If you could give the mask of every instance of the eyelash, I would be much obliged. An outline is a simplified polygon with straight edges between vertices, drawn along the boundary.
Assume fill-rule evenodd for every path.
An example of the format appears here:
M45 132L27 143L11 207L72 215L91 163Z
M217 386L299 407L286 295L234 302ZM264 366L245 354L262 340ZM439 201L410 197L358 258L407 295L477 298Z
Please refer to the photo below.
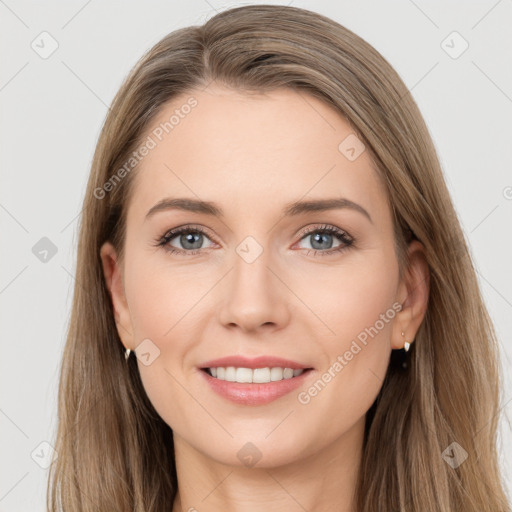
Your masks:
M324 225L319 227L317 226L308 228L301 233L300 240L313 233L329 234L333 235L344 244L336 248L324 251L312 249L308 249L307 256L313 251L315 258L319 252L320 256L331 255L342 252L353 246L355 239L342 230L331 225ZM190 250L180 250L166 245L174 238L183 233L200 233L211 239L203 228L199 226L186 225L169 231L162 236L155 240L155 246L164 248L164 250L170 254L179 254L191 256L199 253L204 249Z

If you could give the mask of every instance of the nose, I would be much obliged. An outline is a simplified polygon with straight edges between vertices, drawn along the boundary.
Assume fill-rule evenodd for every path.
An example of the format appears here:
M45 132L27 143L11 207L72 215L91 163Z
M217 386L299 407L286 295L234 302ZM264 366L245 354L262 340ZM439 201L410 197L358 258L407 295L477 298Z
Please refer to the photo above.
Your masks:
M226 327L232 329L237 327L244 332L250 332L264 328L270 330L279 330L285 327L290 321L290 311L289 306L292 294L283 282L279 269L271 268L271 266L275 267L267 256L268 252L265 251L250 263L236 253L233 260L233 267L224 281L221 292L222 296L219 307L219 321Z

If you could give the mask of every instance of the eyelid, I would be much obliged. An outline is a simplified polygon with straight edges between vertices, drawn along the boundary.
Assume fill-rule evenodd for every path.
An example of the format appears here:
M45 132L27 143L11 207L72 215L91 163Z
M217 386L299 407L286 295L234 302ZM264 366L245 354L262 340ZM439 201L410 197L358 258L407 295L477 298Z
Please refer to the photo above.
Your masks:
M347 237L352 238L347 231L343 229L333 225L332 224L322 223L323 224L309 225L305 228L301 229L297 235L298 236L302 237L313 232L321 231L325 231L343 234L347 234Z
M179 235L184 232L198 232L204 235L211 240L214 244L220 245L215 236L211 235L208 229L200 225L192 224L186 224L178 226L166 231L158 240L163 243L167 243ZM183 249L173 248L172 248L178 252L182 251L189 253L194 251L184 251ZM196 251L201 251L206 249L199 249Z
M162 237L163 238L170 236L175 236L183 231L198 232L206 235L214 240L215 236L211 235L209 229L201 225L193 224L184 224L175 227L166 231Z

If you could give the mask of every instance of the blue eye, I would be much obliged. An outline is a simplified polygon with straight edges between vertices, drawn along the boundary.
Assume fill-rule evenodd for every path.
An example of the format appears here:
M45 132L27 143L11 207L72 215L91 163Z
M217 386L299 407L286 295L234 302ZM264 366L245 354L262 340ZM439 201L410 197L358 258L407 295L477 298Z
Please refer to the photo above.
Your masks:
M172 230L160 238L157 245L162 246L170 253L177 253L190 255L194 255L199 253L205 237L207 238L204 230L199 227L183 226L183 227ZM177 238L183 249L173 247L170 242L176 238Z
M308 251L307 256L313 250L315 255L327 255L340 252L349 248L354 243L354 239L348 235L345 231L330 225L324 225L320 227L316 226L308 229L302 233L300 241L309 239L311 247ZM157 240L155 245L162 246L169 254L195 255L200 253L205 239L211 240L200 226L192 226L188 225L171 230L162 236ZM177 239L182 248L177 248L170 243L175 239ZM339 240L340 244L332 249L333 239Z
M323 225L325 226L309 228L303 235L302 239L310 240L311 250L313 250L315 256L318 254L323 256L339 252L349 248L355 241L345 232L331 225ZM332 248L333 239L337 239L340 243L340 245L334 248ZM306 254L309 255L310 251Z

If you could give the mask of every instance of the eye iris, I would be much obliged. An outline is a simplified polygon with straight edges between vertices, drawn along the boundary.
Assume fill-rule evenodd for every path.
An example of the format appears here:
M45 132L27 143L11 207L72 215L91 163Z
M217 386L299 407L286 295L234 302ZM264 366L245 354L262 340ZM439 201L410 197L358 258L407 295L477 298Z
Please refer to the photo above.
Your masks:
M313 235L312 234L313 240L312 244L313 249L328 249L332 247L332 235L325 233L317 233ZM320 242L325 241L325 237L330 237L331 244L329 244L329 247L322 246L318 247L314 246L318 243L322 243Z
M202 234L197 232L189 232L180 236L180 242L185 249L197 249L201 248L202 242ZM186 246L190 243L193 246Z

